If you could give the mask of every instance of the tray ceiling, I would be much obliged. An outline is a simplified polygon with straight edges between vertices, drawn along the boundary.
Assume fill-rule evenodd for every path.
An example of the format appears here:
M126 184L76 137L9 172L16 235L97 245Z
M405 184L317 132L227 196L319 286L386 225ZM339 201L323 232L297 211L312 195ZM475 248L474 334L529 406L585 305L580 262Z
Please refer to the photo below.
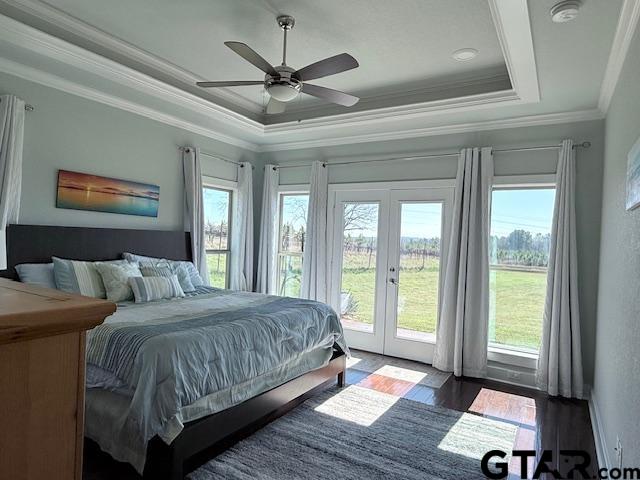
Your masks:
M170 0L150 0L135 2L123 0L52 0L47 2L25 2L41 4L83 26L98 30L154 59L154 69L141 63L124 49L101 45L40 18L35 20L34 26L207 99L266 123L321 116L436 100L510 89L509 77L488 2L461 0L405 0L398 2L383 0L333 0L292 2L281 0L195 0L177 2ZM361 68L319 80L314 83L361 96L362 100L355 108L333 106L303 94L289 106L287 114L262 118L262 110L268 98L261 86L203 90L191 85L196 80L262 80L263 74L223 45L224 40L234 40L247 43L273 64L280 64L282 52L282 34L274 19L279 12L296 16L296 26L289 36L287 61L295 69L337 53L348 52L357 58ZM469 47L479 50L479 55L469 62L458 62L450 56L456 50Z

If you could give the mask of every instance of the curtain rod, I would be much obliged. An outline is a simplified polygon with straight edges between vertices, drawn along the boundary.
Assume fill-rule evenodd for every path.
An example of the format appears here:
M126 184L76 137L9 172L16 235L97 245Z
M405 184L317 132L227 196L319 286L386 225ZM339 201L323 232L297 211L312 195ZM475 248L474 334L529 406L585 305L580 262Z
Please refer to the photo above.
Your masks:
M455 152L447 152L430 154L417 156L401 157L393 157L380 159L332 162L323 162L323 166L350 165L354 164L380 162L395 161L409 161L432 158L442 157L457 156L459 155L459 151ZM539 150L559 149L562 145L544 145L540 146L513 148L493 149L493 152L515 152ZM308 164L298 164L296 165L277 165L272 168L276 169L298 168L311 166ZM586 141L581 143L573 145L574 149L579 147L584 148L591 148L591 142Z
M243 164L234 160L230 159L218 154L212 154L202 150L199 150L200 154L206 156L213 158L244 168ZM188 147L178 146L178 150L183 151L187 150L190 148ZM255 166L252 165L252 169L255 169Z

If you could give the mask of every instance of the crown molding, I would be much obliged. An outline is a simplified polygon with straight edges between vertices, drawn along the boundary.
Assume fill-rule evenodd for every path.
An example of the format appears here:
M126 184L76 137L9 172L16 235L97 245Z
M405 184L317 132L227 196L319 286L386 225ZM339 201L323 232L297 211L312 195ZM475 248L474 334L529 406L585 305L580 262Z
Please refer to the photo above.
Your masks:
M540 93L532 34L527 2L526 0L489 0L490 10L514 90L516 91L523 103L540 102Z
M2 58L0 58L0 71L48 87L132 113L172 126L245 149L258 152L259 149L257 145L217 131L183 119L176 116L159 111L134 102L87 87L78 84L62 78L25 65Z
M207 116L214 119L226 122L238 128L247 130L251 133L261 135L263 131L262 124L226 108L158 80L154 78L34 28L5 16L0 15L0 39L16 46L44 56L48 58L109 80L143 93L151 95L179 106Z
M370 105L374 103L391 102L398 104L398 108L405 106L412 106L431 103L440 99L463 99L464 95L454 96L462 90L475 87L479 91L483 89L493 92L500 90L504 90L504 86L511 83L508 73L505 69L501 68L467 75L462 79L458 78L440 81L423 88L413 88L400 92L396 91L368 96L363 96L357 105ZM305 115L304 121L329 116L322 113L327 111L327 105L319 103L311 106L301 106L290 108L285 113L271 116L277 118L291 117L292 115L301 114ZM437 99L425 101L410 101L416 98L422 98L429 96L438 95ZM365 107L360 112L370 111L388 107ZM269 122L265 125L275 125L279 123L288 123L284 122ZM499 84L499 88L489 89ZM330 117L341 116L335 114ZM319 113L315 117L314 113Z
M81 20L43 1L31 0L2 0L3 3L24 13L30 15L92 43L97 44L103 47L142 65L160 72L178 81L193 85L198 81L206 80L198 75L167 60L159 57ZM262 114L263 106L256 102L251 101L227 88L221 88L216 90L216 95L220 98L256 114Z
M620 75L640 18L640 0L624 0L620 13L616 30L613 41L600 92L598 108L606 115L614 94Z
M519 96L512 90L493 92L454 99L448 99L404 106L380 108L371 111L348 113L326 117L268 125L263 128L267 137L283 136L302 131L312 132L325 130L337 127L345 128L369 126L403 120L423 118L434 113L441 114L475 110L479 108L494 107L498 105L513 105L521 103Z
M270 152L352 144L399 140L422 137L514 128L540 126L598 120L602 120L604 116L599 109L591 109L576 111L516 117L497 120L434 126L394 132L367 134L311 140L264 145L260 147L260 152Z

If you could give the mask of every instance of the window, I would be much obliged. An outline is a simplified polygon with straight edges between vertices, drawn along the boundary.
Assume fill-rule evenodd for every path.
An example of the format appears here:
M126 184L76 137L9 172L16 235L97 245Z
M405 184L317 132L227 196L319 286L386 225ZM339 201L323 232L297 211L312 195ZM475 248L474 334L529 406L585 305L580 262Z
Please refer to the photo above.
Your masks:
M211 285L220 288L228 288L228 270L230 250L231 215L232 191L208 186L203 188L205 227L205 245L207 256L207 262Z
M527 187L502 187L493 189L491 207L490 282L489 345L493 347L528 352L537 352L541 341L543 313L545 305L547 269L549 256L551 229L555 192L555 188Z
M277 294L283 296L299 297L302 272L302 263L309 196L307 193L281 193L279 201L279 230L278 253L278 277L277 281L278 289Z

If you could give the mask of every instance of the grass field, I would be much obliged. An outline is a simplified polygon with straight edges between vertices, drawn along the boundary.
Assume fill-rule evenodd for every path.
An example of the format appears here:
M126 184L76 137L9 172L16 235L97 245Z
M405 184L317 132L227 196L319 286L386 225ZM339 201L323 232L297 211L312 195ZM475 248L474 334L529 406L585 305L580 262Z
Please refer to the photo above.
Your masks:
M226 262L227 258L226 254L207 254L207 264L209 273L210 281L211 286L221 288L225 288L226 270Z
M516 271L491 269L491 309L489 333L490 342L506 345L537 349L539 344L546 284L546 274L542 272ZM401 262L402 266L399 277L399 304L398 326L405 329L428 333L435 333L438 303L438 260L434 258L427 260L423 269L422 260L414 258L406 258ZM347 317L352 320L370 324L373 320L375 277L375 269L368 268L368 257L364 254L346 253L343 264L342 292L348 292L355 301L355 306Z

